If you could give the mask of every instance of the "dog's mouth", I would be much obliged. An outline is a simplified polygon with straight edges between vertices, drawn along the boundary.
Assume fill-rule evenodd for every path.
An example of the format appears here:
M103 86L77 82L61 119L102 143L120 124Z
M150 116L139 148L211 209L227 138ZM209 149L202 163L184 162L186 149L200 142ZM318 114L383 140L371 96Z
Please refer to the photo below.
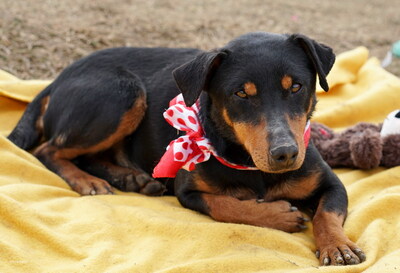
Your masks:
M280 136L277 141L271 143L264 137L258 138L258 141L243 142L252 159L257 168L264 172L271 173L283 173L299 169L302 165L305 159L306 147L302 136L301 137Z
M268 131L266 126L262 124L256 126L245 124L234 124L233 128L237 137L251 157L252 163L260 170L267 173L283 173L296 170L302 166L305 156L305 151L306 149L302 133L294 134L294 137L289 134L283 134L275 137L275 141L268 141L273 138L268 137Z
M305 116L297 117L291 119L289 116L267 123L267 118L261 118L258 123L238 122L232 122L225 109L223 113L224 118L233 130L238 142L242 144L245 149L250 155L252 163L260 170L267 173L283 173L299 169L302 165L306 154L305 133L305 129L307 121Z
M254 151L256 152L250 153L255 166L261 171L268 173L283 173L296 170L300 168L305 158L299 158L298 155L291 158L279 158L277 159L272 157L272 155L267 152L263 154L259 153L260 152Z

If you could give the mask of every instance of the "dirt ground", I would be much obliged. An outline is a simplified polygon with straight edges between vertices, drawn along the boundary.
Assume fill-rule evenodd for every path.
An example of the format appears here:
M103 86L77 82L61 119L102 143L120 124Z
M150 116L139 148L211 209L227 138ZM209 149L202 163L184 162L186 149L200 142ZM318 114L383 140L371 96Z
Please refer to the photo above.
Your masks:
M390 49L392 43L400 39L400 0L352 0L320 1L306 0L298 1L282 0L105 0L0 0L0 68L12 73L24 79L53 79L67 64L93 51L107 47L126 46L153 46L214 48L222 45L234 37L246 32L258 30L282 33L300 32L333 47L337 54L360 46L366 46L370 51L370 55L382 59ZM400 60L398 57L387 69L400 77Z

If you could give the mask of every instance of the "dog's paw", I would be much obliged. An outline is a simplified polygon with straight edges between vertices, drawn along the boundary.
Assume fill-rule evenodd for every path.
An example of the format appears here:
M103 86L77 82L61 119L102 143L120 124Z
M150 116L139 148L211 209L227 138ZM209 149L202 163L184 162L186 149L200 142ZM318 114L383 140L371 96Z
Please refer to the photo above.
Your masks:
M156 180L155 180L147 174L143 173L135 176L133 174L127 175L125 178L125 185L124 190L127 191L135 192L139 192L146 195L153 196L159 196L163 194L166 190L166 187L160 182Z
M297 207L292 206L289 202L283 201L277 201L273 203L276 203L281 207L281 211L280 216L276 221L276 228L283 231L292 233L295 232L299 232L307 228L305 224L305 222L309 221L297 208Z
M347 242L343 242L333 243L326 245L322 247L316 251L316 255L320 262L320 264L325 266L330 265L351 265L358 264L366 260L366 256L362 250L359 247L349 240Z
M265 209L261 216L263 220L262 226L276 229L291 233L296 232L300 232L308 227L304 223L309 221L296 207L292 206L289 202L281 200L280 201L268 202L265 203L259 200L256 201L262 206L265 206Z
M112 188L108 182L102 179L100 179L95 177L91 177L87 178L83 177L72 181L68 181L72 189L82 195L96 195L109 194L113 194L113 192Z

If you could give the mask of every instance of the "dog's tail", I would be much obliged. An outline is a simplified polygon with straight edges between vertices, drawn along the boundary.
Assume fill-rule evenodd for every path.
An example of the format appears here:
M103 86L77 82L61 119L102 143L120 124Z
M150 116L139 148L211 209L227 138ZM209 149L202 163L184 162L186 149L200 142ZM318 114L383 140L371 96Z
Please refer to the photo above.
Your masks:
M31 103L29 103L23 115L13 130L7 138L19 147L25 150L29 150L38 144L41 138L43 132L38 126L38 120L41 115L43 111L43 100L50 95L51 89L51 85L44 89L41 93L39 93Z

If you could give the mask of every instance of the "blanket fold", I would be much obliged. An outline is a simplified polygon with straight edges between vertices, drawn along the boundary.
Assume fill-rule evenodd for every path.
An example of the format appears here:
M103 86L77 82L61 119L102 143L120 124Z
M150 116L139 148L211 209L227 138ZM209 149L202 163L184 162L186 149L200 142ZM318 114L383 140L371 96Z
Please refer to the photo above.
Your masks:
M344 226L346 234L364 250L367 256L366 262L355 266L337 267L319 267L314 254L315 246L311 223L306 231L292 234L270 229L237 224L219 223L206 216L182 207L175 197L147 197L139 194L119 192L115 195L82 197L72 191L62 179L48 170L29 153L18 148L6 138L22 114L26 106L50 81L23 81L0 69L0 272L308 272L394 272L400 270L400 167L388 169L379 168L368 171L341 169L335 170L347 188L349 199L349 215ZM313 119L335 129L339 130L361 121L382 122L387 114L400 107L400 79L382 69L377 59L368 57L368 49L361 47L340 55L328 79L331 90L327 93L317 90L319 103Z

